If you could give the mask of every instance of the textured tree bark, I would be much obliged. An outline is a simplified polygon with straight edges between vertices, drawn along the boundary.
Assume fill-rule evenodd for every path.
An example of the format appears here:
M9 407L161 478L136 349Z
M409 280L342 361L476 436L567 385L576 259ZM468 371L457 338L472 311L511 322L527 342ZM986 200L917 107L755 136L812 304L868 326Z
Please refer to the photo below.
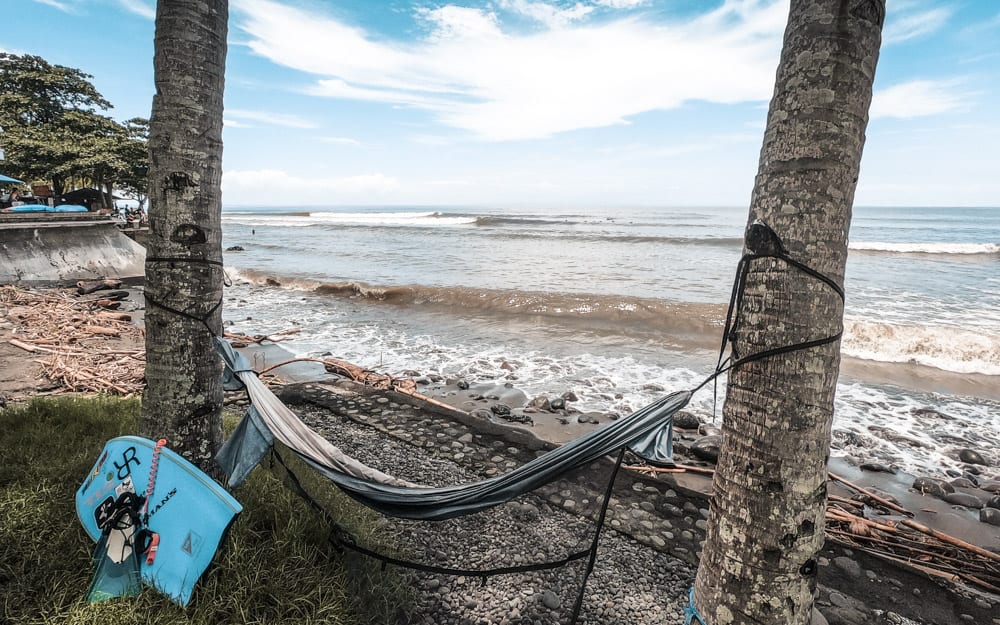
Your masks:
M222 363L214 350L213 335L221 334L221 304L223 281L221 241L221 175L224 79L228 14L228 0L160 0L157 4L154 67L156 88L150 125L150 229L146 265L146 367L147 389L144 395L141 431L151 438L167 437L170 447L210 473L216 473L213 458L221 443Z
M826 477L835 390L840 361L838 342L750 362L731 371L724 408L723 443L714 483L706 540L695 584L695 605L708 625L804 625L810 621L816 585L816 555L823 543ZM847 238L885 12L885 0L792 0L748 221L762 220L780 236L791 257L843 284L847 253ZM843 302L830 287L774 258L755 261L746 283L743 318L733 342L740 356L835 334L842 328Z

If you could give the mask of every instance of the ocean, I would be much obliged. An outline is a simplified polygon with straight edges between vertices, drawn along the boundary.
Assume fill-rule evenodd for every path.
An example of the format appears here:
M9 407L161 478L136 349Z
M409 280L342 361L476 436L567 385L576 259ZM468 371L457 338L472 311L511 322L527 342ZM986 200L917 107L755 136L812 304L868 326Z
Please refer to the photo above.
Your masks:
M225 263L233 284L225 291L224 316L232 331L262 333L301 328L284 346L297 355L329 354L388 374L411 370L479 381L511 381L530 397L575 392L579 409L627 414L667 390L691 388L713 370L746 220L746 208L443 208L439 207L287 208L227 208L223 213L224 247L241 246L244 252L226 252ZM855 208L850 237L843 359L835 409L833 454L889 464L919 475L937 475L958 467L957 449L970 448L989 455L1000 446L1000 208L860 208ZM713 397L710 388L694 396L692 410L712 419Z

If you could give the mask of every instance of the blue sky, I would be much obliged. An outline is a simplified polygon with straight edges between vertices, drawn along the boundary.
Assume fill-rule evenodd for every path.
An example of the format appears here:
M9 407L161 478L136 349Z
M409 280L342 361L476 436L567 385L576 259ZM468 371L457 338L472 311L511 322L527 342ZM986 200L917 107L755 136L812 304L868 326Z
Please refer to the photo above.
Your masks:
M457 0L453 3L393 0L230 0L223 190L225 205L429 204L502 205L748 205L787 12L787 0ZM890 0L857 199L857 205L1000 206L1000 3L992 0ZM152 93L154 0L5 0L5 26L0 35L0 51L29 53L91 73L96 86L113 104L116 119L149 115Z

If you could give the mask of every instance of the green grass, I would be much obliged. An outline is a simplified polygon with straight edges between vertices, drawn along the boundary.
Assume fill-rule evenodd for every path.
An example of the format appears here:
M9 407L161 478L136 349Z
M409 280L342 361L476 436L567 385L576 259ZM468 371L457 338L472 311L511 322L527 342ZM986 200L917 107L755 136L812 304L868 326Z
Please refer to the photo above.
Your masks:
M117 625L140 623L263 623L328 624L395 623L412 598L403 578L391 568L383 573L377 563L338 554L327 542L328 529L321 519L265 469L258 468L245 485L233 494L245 506L216 557L215 562L197 586L191 603L185 610L148 587L139 596L89 604L83 599L92 580L91 541L76 518L74 494L108 439L135 432L140 406L138 400L98 397L41 399L0 411L0 623L27 624L35 623ZM391 551L391 538L381 529L377 517L316 478L303 484L364 543ZM305 480L308 472L296 471Z

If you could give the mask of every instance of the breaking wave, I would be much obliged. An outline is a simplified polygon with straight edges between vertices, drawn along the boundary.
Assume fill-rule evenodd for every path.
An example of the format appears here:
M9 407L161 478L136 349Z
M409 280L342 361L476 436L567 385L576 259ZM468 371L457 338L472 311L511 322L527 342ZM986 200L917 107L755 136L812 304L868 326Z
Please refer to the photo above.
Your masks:
M969 373L991 375L1000 375L1000 336L952 327L893 324L855 319L845 319L845 333L841 348L844 355L862 359L886 362L916 364L959 373Z
M421 307L483 315L540 317L557 322L570 323L585 321L591 324L608 324L623 332L629 329L677 332L714 341L720 330L724 309L723 305L670 301L647 298L575 293L539 292L439 286L379 286L356 282L331 282L294 278L283 278L252 270L227 269L232 277L244 279L254 284L299 290L327 296L362 299L369 302L406 307Z
M995 256L1000 255L1000 244L988 243L927 243L905 242L898 243L886 242L852 242L849 246L850 251L893 254L955 255L962 256Z

